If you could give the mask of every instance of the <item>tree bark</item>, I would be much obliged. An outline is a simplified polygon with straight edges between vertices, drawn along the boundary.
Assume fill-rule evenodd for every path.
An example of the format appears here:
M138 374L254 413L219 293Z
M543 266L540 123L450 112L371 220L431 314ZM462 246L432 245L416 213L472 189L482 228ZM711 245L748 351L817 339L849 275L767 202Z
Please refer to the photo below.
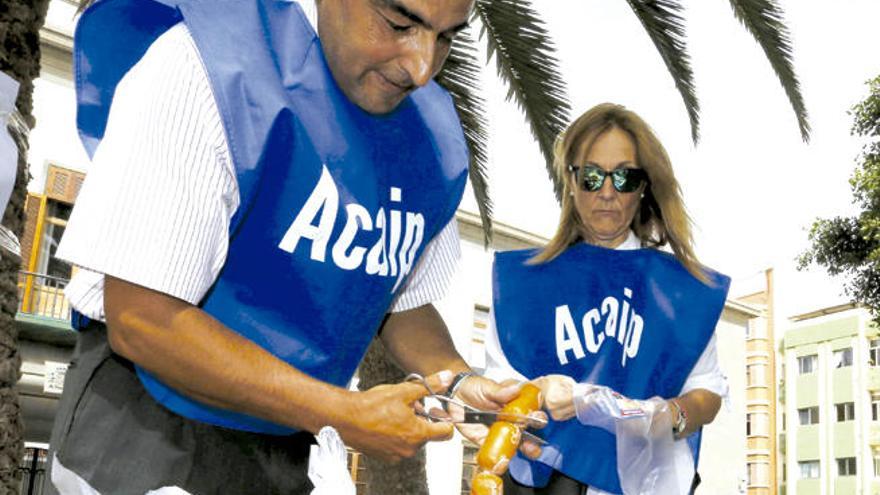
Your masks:
M428 495L428 491L425 464L425 450L423 447L416 456L396 464L390 464L374 458L363 456L365 467L365 478L368 495ZM360 366L359 378L360 376L359 389L364 390L380 384L399 383L406 377L405 373L396 365L388 354L380 340L374 339Z
M18 305L17 282L21 261L5 254L0 259L0 493L19 493L21 477L18 467L23 455L23 425L17 391L15 387L20 377L21 358L18 351L17 329L14 320ZM45 20L49 0L3 0L0 4L0 70L17 80L21 84L16 106L29 128L33 128L35 120L32 113L33 80L39 76L40 66L39 31ZM16 236L21 236L24 225L24 204L29 176L27 165L27 136L13 136L24 145L20 147L16 182L8 205L1 220Z

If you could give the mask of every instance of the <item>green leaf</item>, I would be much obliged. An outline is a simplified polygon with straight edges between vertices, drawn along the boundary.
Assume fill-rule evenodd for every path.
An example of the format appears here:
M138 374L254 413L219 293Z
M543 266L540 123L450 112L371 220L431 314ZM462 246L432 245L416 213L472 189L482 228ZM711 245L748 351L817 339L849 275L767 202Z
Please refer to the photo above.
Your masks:
M699 139L699 103L696 96L690 60L686 50L684 22L680 13L682 8L679 2L670 0L627 0L630 6L650 37L661 56L681 96L690 120L692 140L696 144Z
M783 11L774 0L729 0L735 16L752 35L756 40L766 55L784 90L795 113L802 138L804 142L809 142L810 128L807 111L801 93L798 79L794 72L792 64L792 47L788 31L783 20Z
M492 229L492 204L489 195L486 169L488 163L487 148L488 136L485 101L480 95L480 69L473 37L467 31L459 34L452 46L449 56L443 69L437 77L437 81L449 91L459 115L470 154L469 176L482 222L484 243L487 247L491 241Z
M486 37L489 57L495 57L499 77L508 85L508 100L513 98L525 117L545 159L548 174L553 182L557 199L561 199L561 187L553 167L553 149L556 137L568 125L570 108L566 93L566 86L560 75L559 64L554 54L555 49L543 22L532 8L528 0L477 0L476 11L484 27L481 35Z

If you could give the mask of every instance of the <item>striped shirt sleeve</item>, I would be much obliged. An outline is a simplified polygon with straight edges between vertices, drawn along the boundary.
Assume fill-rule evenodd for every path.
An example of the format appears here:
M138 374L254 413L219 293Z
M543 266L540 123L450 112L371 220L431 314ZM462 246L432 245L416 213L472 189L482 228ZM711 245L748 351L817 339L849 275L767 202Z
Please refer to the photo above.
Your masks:
M203 67L191 37L181 23L162 35L119 84L110 111L106 133L95 154L56 256L88 270L77 275L66 291L73 306L88 316L103 319L103 273L194 303L198 302L213 283L225 261L229 221L239 202L237 187L217 107Z
M440 299L444 296L454 274L457 263L461 255L459 236L457 226L457 222L454 217L444 228L426 247L424 252L403 288L392 304L389 312L399 312L419 307Z

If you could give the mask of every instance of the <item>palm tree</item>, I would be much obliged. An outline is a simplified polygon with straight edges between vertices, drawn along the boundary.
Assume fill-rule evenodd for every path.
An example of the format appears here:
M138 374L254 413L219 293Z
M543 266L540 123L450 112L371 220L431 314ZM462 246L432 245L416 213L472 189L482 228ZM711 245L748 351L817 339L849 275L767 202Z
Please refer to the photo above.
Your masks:
M0 493L19 493L20 475L18 467L23 455L23 426L17 392L15 386L20 376L21 358L18 352L17 332L14 320L18 305L18 295L17 284L20 261L4 254L0 260ZM40 61L39 30L44 23L49 0L4 0L0 5L0 70L15 78L21 85L16 106L28 128L32 128L35 123L32 113L33 80L39 75ZM10 126L10 130L19 145L19 157L16 183L8 206L3 215L3 223L17 236L21 236L24 224L24 204L29 176L26 157L27 135L17 126Z
M508 87L508 99L513 98L530 127L545 160L547 172L559 200L561 188L553 171L552 149L555 138L568 122L570 108L549 33L529 0L477 0L475 15L482 27L481 38L485 39L490 58L494 57L498 74ZM486 177L488 131L486 127L484 100L479 94L479 64L474 38L466 33L456 41L438 81L450 91L457 107L471 154L469 175L482 221L485 245L492 241L492 207ZM699 106L687 49L681 1L676 0L626 0L653 42L681 96L690 122L692 139L696 145L699 139ZM791 61L791 45L781 9L776 0L729 0L733 13L760 45L778 78L795 113L802 139L808 142L810 130L805 107ZM370 493L404 493L395 491L396 479L417 479L425 467L416 463L411 473L402 472L401 466L388 466L375 462L370 465ZM360 369L362 383L378 384L399 381L400 373L382 352L369 352Z
M508 87L508 99L513 99L522 112L543 155L548 172L558 198L560 188L552 169L552 149L555 138L568 122L570 108L550 35L529 0L477 0L474 16L482 26L481 36L487 45L489 57L494 58L498 74ZM473 37L465 35L458 40L438 80L452 94L459 112L471 152L470 177L482 219L485 243L491 240L491 203L485 178L487 160L486 147L487 135L484 101L479 95L479 67ZM695 144L699 141L699 104L696 94L686 43L682 3L678 0L626 0L645 29L665 64L681 96L690 122L692 138ZM792 67L791 44L778 0L729 0L734 15L760 45L778 78L795 113L802 139L809 141L810 127L798 80Z

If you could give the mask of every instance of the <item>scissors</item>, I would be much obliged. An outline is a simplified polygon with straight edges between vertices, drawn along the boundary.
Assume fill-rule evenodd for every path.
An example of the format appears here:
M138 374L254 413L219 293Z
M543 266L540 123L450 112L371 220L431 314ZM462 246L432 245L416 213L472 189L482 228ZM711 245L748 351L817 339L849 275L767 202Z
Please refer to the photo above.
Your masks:
M421 383L430 394L424 398L437 400L442 405L444 410L448 410L448 405L453 404L463 409L464 413L463 419L457 420L450 417L437 416L424 409L416 413L434 422L448 422L454 424L482 424L489 427L496 422L502 420L527 425L526 429L535 425L545 426L548 420L518 414L504 413L500 411L492 411L476 408L465 403L442 394L435 393L427 382L424 377L416 373L411 373L405 378L405 382ZM523 436L541 445L546 445L546 441L523 428L522 432Z

